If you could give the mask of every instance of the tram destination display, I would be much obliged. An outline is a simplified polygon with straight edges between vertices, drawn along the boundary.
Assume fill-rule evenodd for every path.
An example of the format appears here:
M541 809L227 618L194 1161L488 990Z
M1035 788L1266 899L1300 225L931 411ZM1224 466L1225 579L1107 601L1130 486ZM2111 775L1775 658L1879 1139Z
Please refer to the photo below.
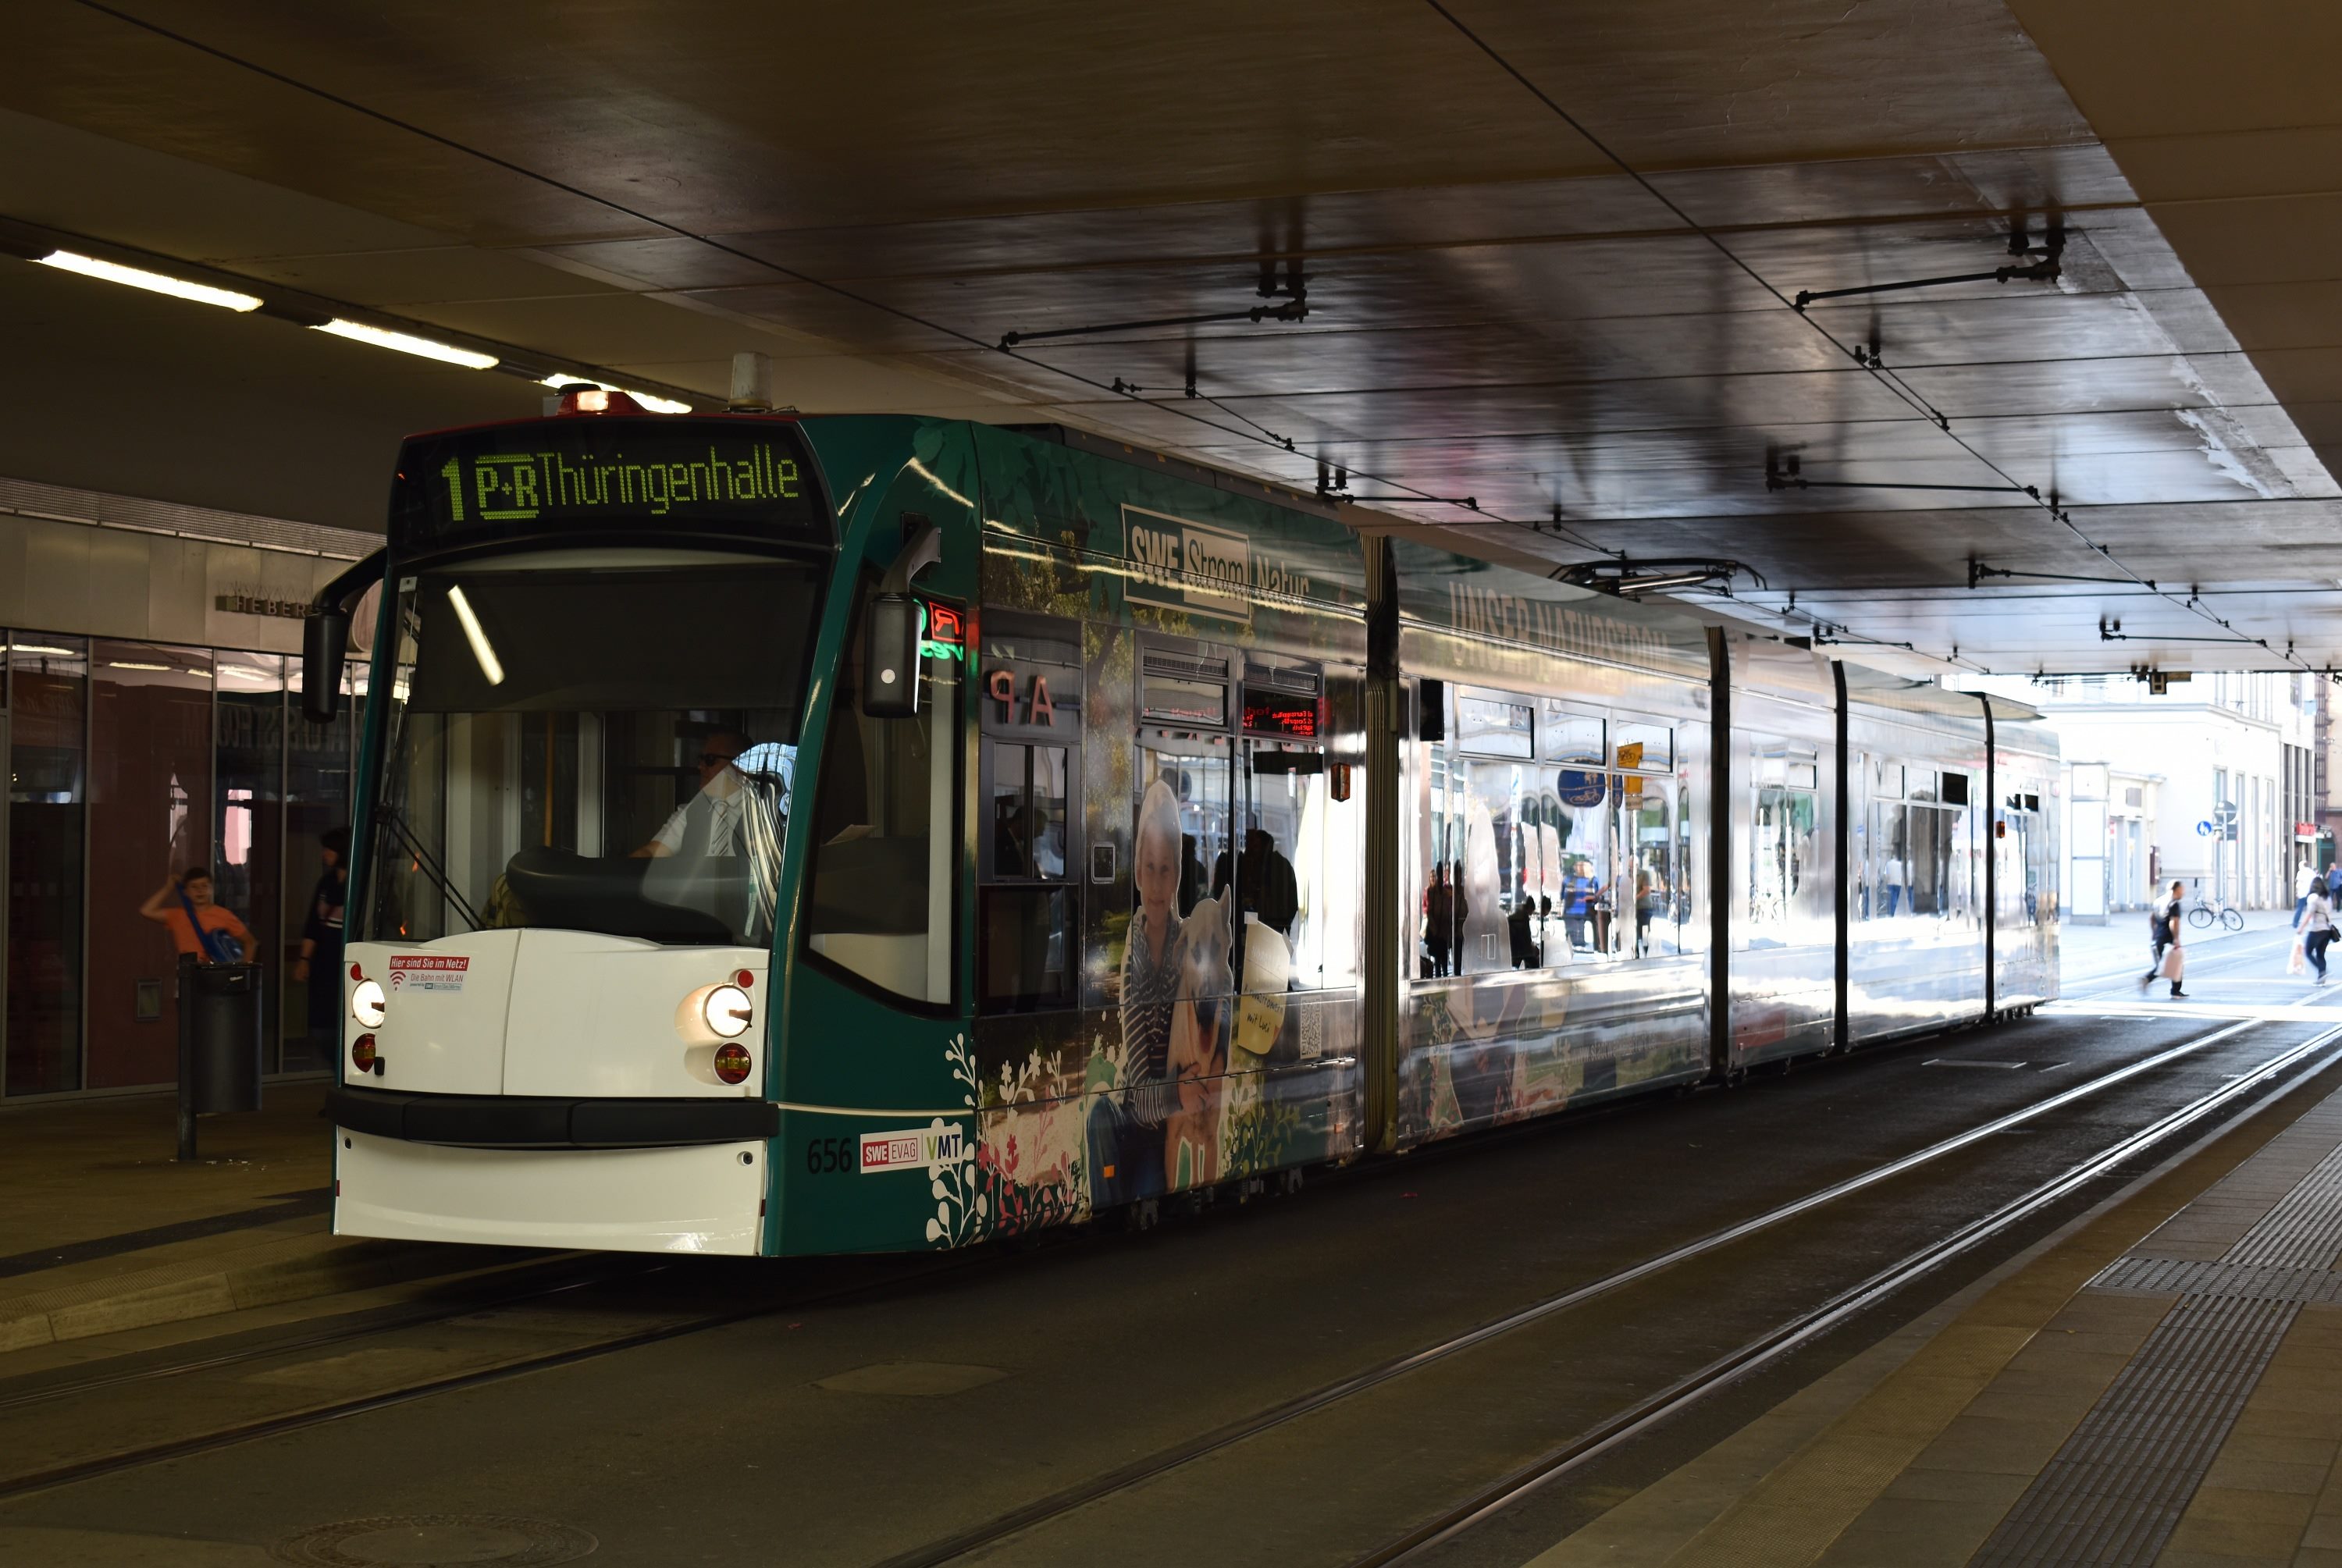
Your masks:
M786 421L580 416L420 437L405 445L393 488L392 537L403 546L445 538L655 526L827 543L827 513L797 428Z

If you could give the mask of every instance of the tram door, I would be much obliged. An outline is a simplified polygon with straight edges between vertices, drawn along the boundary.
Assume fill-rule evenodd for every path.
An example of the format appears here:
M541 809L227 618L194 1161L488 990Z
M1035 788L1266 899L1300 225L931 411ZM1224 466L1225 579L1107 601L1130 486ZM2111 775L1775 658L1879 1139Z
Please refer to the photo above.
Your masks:
M1245 1009L1236 1044L1255 1056L1266 1057L1276 1040L1256 1037L1282 1024L1282 993L1321 988L1327 984L1326 796L1323 675L1315 668L1255 663L1246 668L1242 711L1241 836L1235 849L1234 882L1238 925L1239 991L1263 1003Z
M1070 1010L1079 1002L1082 811L1080 807L1082 694L1079 627L1069 624L1020 623L1004 619L985 627L979 701L978 1010L988 1014Z

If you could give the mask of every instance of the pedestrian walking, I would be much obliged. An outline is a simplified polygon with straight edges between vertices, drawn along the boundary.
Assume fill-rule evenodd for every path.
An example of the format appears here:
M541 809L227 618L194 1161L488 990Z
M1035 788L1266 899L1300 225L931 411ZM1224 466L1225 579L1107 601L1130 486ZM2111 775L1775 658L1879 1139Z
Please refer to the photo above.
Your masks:
M2150 912L2151 968L2140 978L2139 986L2144 991L2158 977L2168 979L2172 999L2186 997L2182 985L2184 961L2179 934L2183 905L2184 884L2177 880L2170 884L2167 899L2158 902Z
M2333 905L2321 887L2309 894L2304 902L2304 912L2297 924L2297 932L2302 942L2304 954L2316 974L2312 984L2324 985L2327 975L2327 948L2337 934L2334 919Z
M2301 863L2297 874L2296 884L2297 903L2293 918L2297 930L2302 919L2307 900L2312 892L2320 889L2324 880L2313 865L2306 860Z

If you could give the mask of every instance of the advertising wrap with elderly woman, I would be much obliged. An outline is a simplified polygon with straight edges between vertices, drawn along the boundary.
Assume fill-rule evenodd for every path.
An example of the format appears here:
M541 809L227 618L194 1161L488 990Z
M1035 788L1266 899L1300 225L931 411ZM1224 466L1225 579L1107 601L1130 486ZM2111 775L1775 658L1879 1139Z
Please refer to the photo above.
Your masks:
M1177 802L1169 786L1159 779L1149 784L1139 809L1134 847L1135 912L1131 922L1120 985L1124 1064L1116 1092L1098 1097L1086 1127L1092 1204L1098 1208L1160 1194L1169 1186L1212 1179L1217 1144L1216 1080L1225 1066L1229 927L1226 897L1200 900L1184 920L1177 910L1183 849Z

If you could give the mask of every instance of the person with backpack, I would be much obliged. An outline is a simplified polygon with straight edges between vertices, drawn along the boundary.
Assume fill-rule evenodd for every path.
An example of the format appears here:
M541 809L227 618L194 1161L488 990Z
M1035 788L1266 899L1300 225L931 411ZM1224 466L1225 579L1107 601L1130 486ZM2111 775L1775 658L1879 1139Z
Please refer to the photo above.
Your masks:
M2315 974L2313 984L2323 985L2327 978L2327 948L2337 934L2332 904L2321 886L2306 895L2303 911L2296 928L2303 945L2303 951Z
M254 936L235 914L214 902L213 876L207 866L191 867L151 894L139 908L140 915L165 925L172 934L176 953L195 955L200 963L213 964L240 963L254 948Z

